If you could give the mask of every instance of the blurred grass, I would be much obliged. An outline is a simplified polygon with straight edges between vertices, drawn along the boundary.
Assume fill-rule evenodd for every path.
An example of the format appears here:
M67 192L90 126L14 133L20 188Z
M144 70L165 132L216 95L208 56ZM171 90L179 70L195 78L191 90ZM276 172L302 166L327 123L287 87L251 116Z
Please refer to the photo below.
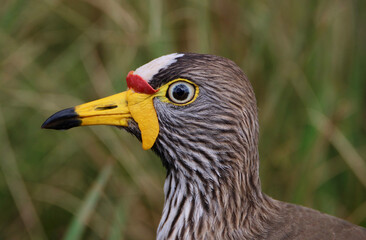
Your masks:
M188 1L86 0L80 1L62 0L3 0L0 9L0 206L0 239L154 239L163 204L163 185L165 173L158 158L149 151L143 151L140 144L132 136L111 127L91 127L62 132L40 130L40 125L49 115L58 110L126 89L124 78L129 71L160 55L178 51L205 52L227 57L235 61L246 73L254 86L258 101L261 127L260 151L261 157L261 178L264 191L275 198L309 206L366 227L366 84L365 80L366 72L366 1L256 1L192 0ZM110 164L113 170L108 173Z

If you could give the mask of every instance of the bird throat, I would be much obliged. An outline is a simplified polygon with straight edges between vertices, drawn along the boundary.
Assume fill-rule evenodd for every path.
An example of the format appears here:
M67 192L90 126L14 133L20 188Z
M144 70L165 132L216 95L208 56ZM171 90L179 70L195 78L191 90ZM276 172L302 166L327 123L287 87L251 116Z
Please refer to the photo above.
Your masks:
M165 197L164 207L157 233L157 239L227 239L229 233L231 239L248 239L254 236L261 234L266 231L266 225L261 219L275 215L275 206L272 206L272 199L262 194L251 196L249 192L245 193L242 189L237 188L237 183L227 184L224 182L221 186L209 185L205 185L198 179L189 179L178 172L170 171L167 176L164 187Z

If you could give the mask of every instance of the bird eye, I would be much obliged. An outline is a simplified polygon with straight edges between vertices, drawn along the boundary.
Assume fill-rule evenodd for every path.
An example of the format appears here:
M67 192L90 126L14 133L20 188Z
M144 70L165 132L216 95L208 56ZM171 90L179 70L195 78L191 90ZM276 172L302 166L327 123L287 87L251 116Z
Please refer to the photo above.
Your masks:
M167 92L167 96L169 100L177 104L184 104L192 100L195 94L195 86L187 82L183 81L177 81L179 82L175 82L169 86L169 88Z

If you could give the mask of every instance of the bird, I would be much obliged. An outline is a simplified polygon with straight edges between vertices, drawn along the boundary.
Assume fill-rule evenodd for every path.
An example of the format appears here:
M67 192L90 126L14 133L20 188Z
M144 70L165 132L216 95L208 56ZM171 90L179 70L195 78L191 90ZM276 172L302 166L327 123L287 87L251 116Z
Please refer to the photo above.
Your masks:
M366 229L343 220L306 207L276 200L262 192L259 174L259 156L258 149L259 127L256 98L250 82L242 70L232 61L226 58L214 55L194 53L171 53L157 58L128 73L126 78L127 90L108 97L62 110L49 117L43 124L41 128L63 130L79 126L98 125L112 125L123 129L137 137L142 143L142 148L146 150L151 149L159 156L167 172L164 188L165 197L163 210L156 237L158 239L297 239L305 240L350 239L366 240Z

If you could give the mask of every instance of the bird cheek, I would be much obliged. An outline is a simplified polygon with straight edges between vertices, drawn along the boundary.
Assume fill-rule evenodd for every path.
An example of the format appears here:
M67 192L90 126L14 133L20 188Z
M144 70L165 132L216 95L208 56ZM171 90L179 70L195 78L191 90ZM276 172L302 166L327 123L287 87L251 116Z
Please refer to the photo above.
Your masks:
M150 149L154 144L159 133L159 125L157 115L153 103L154 94L146 94L136 93L132 91L128 91L127 99L128 105L129 110L133 119L138 123L138 126L141 132L142 146L144 150Z

